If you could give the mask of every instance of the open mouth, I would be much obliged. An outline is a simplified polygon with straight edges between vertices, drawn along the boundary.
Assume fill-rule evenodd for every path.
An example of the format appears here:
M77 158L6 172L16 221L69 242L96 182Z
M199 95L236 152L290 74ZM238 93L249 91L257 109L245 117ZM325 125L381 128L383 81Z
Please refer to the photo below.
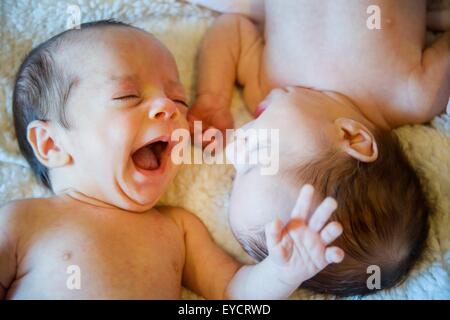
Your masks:
M142 170L149 171L153 171L159 169L163 162L165 153L168 147L168 141L156 141L148 144L142 147L133 153L132 156L133 161L136 167Z

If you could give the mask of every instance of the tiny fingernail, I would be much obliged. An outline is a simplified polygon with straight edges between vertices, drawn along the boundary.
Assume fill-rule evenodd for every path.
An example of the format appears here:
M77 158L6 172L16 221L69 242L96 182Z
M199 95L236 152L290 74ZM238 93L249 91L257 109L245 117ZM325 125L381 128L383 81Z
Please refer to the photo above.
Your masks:
M337 204L338 205L336 200L335 199L331 197L327 197L325 200L329 205L331 207L337 208Z

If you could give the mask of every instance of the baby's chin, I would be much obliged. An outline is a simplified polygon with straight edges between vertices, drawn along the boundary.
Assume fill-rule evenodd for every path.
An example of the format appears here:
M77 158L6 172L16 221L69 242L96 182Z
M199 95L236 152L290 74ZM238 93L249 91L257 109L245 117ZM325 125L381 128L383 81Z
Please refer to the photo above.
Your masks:
M147 211L154 207L162 196L176 173L177 172L172 172L167 175L161 180L155 181L144 186L137 184L131 179L116 180L115 187L111 190L105 190L103 200L107 203L117 208L127 211L142 213Z
M263 229L266 224L276 218L275 211L268 209L274 205L270 203L270 197L265 197L267 198L249 195L246 200L245 197L238 197L232 194L230 205L229 216L230 226L234 234L236 234L252 230ZM256 203L260 204L257 206L253 205Z
M118 207L128 211L139 212L147 211L155 205L168 188L178 172L179 166L173 163L169 157L157 168L153 168L145 170L145 168L139 168L133 161L129 161L122 173L114 178L114 188L110 189L110 200Z
M140 190L140 192L135 192L128 195L126 199L122 200L120 206L124 210L136 212L144 212L149 210L153 208L158 202L168 188L169 182L161 186L150 190Z
M298 194L298 185L289 181L284 175L268 176L260 176L256 170L248 174L237 174L234 183L230 201L229 220L233 232L238 231L242 232L246 230L256 230L263 229L266 224L271 222L277 218L284 222L289 220L290 213L295 203L296 198Z

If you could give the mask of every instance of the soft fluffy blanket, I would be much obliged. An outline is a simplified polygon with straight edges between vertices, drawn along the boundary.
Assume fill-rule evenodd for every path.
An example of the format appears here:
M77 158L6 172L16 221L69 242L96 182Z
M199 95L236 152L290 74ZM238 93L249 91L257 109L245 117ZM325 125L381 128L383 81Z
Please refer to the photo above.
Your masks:
M184 85L192 97L195 75L195 56L203 34L215 17L213 12L175 0L134 1L130 0L76 0L66 1L0 0L0 187L0 204L12 199L44 196L50 194L37 184L27 164L20 154L17 146L12 123L11 102L14 75L24 55L33 47L50 36L62 31L66 27L69 5L77 4L81 10L82 22L100 19L113 18L133 24L153 33L163 41L175 55ZM403 143L406 153L422 179L424 188L434 210L431 220L431 228L426 259L414 269L407 281L395 289L380 292L368 297L377 299L392 298L397 299L450 298L450 116L445 115L435 118L430 125L403 127L397 131ZM197 214L205 223L218 243L234 256L243 261L251 261L239 247L228 227L227 212L234 169L227 165L192 165L183 167L174 182L161 200L162 204L181 206ZM240 94L236 91L232 110L239 126L251 118L244 108ZM300 289L292 298L334 298L330 296L315 295ZM183 292L183 298L197 298L187 290Z

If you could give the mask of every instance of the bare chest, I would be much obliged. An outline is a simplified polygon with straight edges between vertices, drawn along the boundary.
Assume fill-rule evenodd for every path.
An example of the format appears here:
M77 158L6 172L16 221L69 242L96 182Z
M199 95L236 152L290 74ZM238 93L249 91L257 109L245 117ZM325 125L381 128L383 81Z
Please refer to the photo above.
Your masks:
M23 248L25 252L20 263L16 279L8 292L8 298L15 298L110 299L123 299L178 298L180 293L182 269L184 262L184 246L176 226L160 218L157 219L131 216L118 217L95 217L91 219L57 220L51 223L43 223L42 230L34 232L29 238L24 239Z

